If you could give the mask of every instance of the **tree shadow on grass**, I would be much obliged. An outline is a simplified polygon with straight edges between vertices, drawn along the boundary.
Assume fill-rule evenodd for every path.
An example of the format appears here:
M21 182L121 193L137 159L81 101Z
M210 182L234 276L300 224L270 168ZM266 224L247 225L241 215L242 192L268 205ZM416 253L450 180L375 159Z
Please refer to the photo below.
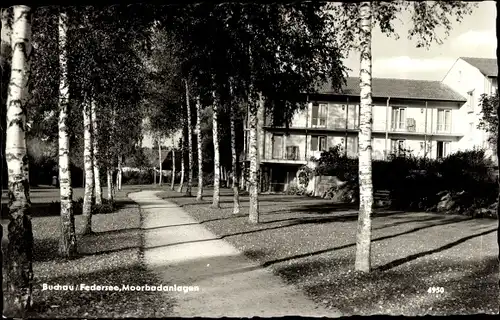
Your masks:
M141 248L141 228L131 228L129 229L123 229L100 232L96 232L89 235L83 235L77 234L77 254L70 260L77 260L85 256L100 255L112 253L132 249L137 249ZM68 259L61 257L58 251L59 245L59 237L51 237L49 238L35 239L33 250L33 262L61 261L65 261Z
M262 265L267 266L279 263L302 258L309 257L347 248L356 246L356 243L352 243L344 245L306 253L302 254L295 255L283 258L267 261ZM419 227L414 228L409 230L372 239L372 242L376 242L404 235L413 233L430 228L440 226L460 223L464 221L464 219L461 219L457 221L445 221L437 223L429 224ZM246 233L252 233L251 232L244 232ZM237 233L232 235L238 235ZM269 229L274 229L273 227ZM476 236L483 235L480 234ZM493 230L489 232L493 232ZM471 237L466 240L471 238Z
M418 218L400 221L389 224L385 224L379 227L372 227L372 230L378 230L393 227L410 223L416 223L432 221L440 220L439 218L435 217L426 217L428 218L424 218L420 219ZM412 216L408 216L408 218L410 217Z
M491 307L496 308L498 290L494 277L498 269L498 263L494 257L490 257L476 261L460 261L440 260L436 262L423 261L416 261L409 267L383 271L374 271L370 273L346 272L354 267L354 253L351 258L333 258L298 261L290 265L279 265L274 268L275 272L288 282L300 285L308 295L317 301L323 301L327 305L338 309L345 315L395 314L414 315L421 315L430 313L445 314L453 314L460 313L459 308L463 307L471 313L480 312L485 312ZM445 294L439 296L431 295L426 290L431 287L445 287ZM443 273L454 271L459 273L464 270L465 275L458 277L442 277ZM489 279L479 284L477 279ZM429 310L432 305L433 309Z
M494 228L480 233L471 235L460 239L442 246L434 249L421 252L399 259L393 261L385 265L377 267L377 270L384 271L391 269L411 261L422 257L443 251L449 249L467 241L471 239L489 234L498 230L498 228Z
M41 217L60 216L60 201L52 201L50 202L42 202L32 203L30 209L30 214L32 218ZM125 199L115 201L113 213L122 209L126 207L131 206L138 205L134 201ZM8 203L2 203L1 212L1 219L9 219L9 212ZM73 214L76 216L82 214L82 204L74 201L73 208ZM98 214L98 212L94 212L94 214Z
M275 206L281 203L294 203L298 201L295 199L284 199L282 200L276 200L275 202L271 200L262 201L261 199L259 202L259 207L270 206ZM173 202L181 207L194 206L210 206L213 202L210 200L206 200L198 201L194 200L193 202L185 203L178 203L174 200L171 202ZM249 199L240 198L240 205L243 207L248 207ZM223 200L219 201L219 205L230 204L234 204L233 198L228 200ZM165 200L174 199L174 198L169 197L167 198L162 198Z
M282 225L267 227L244 231L217 235L213 238L197 240L191 240L171 243L167 244L148 247L147 249L153 249L165 247L209 241L220 240L231 237L238 236L279 229L306 224L317 224L333 222L338 222L338 217L332 216L334 217L323 217L311 219L311 218L306 219L300 218ZM347 248L355 246L355 243L344 245L312 252L290 256L285 258L278 259L264 262L262 265L266 267L278 263L317 255ZM426 225L401 232L373 239L372 242L379 241L396 237L403 235L412 233L434 227L462 222L463 220L457 221L447 221ZM256 225L257 227L263 225Z

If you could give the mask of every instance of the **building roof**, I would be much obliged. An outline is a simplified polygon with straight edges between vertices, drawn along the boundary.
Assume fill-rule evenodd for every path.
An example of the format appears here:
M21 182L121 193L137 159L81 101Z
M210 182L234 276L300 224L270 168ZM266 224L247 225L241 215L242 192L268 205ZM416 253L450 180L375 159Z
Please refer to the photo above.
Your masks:
M460 60L461 59L473 66L477 68L484 76L489 77L497 77L498 75L498 68L497 59L480 58L464 57L460 57Z
M466 100L464 97L439 81L416 80L385 78L372 78L372 97L377 98L392 98L426 100L450 101L465 102ZM343 88L343 92L341 93L334 91L330 82L325 83L318 88L318 93L323 94L328 94L354 96L360 96L359 77L350 77L346 79L347 84Z

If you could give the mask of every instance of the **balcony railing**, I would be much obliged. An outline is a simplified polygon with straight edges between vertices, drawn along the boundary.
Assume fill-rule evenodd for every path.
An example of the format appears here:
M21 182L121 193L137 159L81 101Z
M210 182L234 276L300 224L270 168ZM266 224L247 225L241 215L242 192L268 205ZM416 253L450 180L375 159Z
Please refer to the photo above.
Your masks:
M425 130L425 124L423 121L419 123L414 120L415 119L408 118L406 122L402 123L398 122L390 122L386 129L386 121L377 121L373 123L372 130L374 131L383 132L387 131L393 133L397 133L436 134L441 134L458 135L459 133L453 131L451 125L437 124L433 124L431 129L431 123L427 123L427 130Z
M264 155L264 160L274 160L295 161L303 161L305 160L305 156L302 151L300 154L300 150L298 146L287 146L285 150L279 149L274 149L273 148L271 157Z
M352 130L354 130L359 129L359 125L357 119L351 118L350 117L346 123L346 118L334 118L329 122L333 124L333 126L330 126L330 129L341 129L345 130L347 124L347 129Z

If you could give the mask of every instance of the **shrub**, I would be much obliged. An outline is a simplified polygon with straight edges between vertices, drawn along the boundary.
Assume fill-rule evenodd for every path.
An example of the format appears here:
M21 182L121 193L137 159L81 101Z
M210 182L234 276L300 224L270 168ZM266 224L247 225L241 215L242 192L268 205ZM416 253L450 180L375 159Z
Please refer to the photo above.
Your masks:
M391 156L388 161L372 161L372 177L374 190L387 190L391 191L392 205L395 209L406 210L435 210L443 196L443 192L450 194L456 204L456 208L462 212L470 212L477 208L484 208L495 202L498 195L497 179L494 174L492 162L485 158L485 150L475 149L476 150L458 152L440 160L417 158L407 153ZM327 152L323 152L314 173L320 175L336 176L340 179L348 182L352 185L358 181L358 159L349 159L342 154L340 147L336 146ZM307 179L304 173L303 180Z
M293 183L290 183L286 191L286 194L291 195L304 195L306 192L306 188L302 186L298 186L296 182L291 182Z
M149 170L147 171L131 171L123 172L122 177L122 184L133 185L148 184L152 184L154 180L153 172Z
M203 177L203 185L206 186L213 186L214 179L214 175L213 172L209 172L211 173L206 173Z
M299 184L307 188L309 182L313 176L314 174L314 170L313 170L309 167L306 165L305 165L298 169L298 176Z
M341 150L341 146L337 145L327 151L323 151L321 155L320 159L318 159L318 165L315 169L315 175L332 176L337 176L340 180L347 181L347 180L352 181L358 179L358 159L349 158L344 155Z
M393 173L390 183L394 206L401 209L435 210L442 197L444 192L450 194L453 199L458 194L460 199L454 199L461 211L466 212L475 207L487 206L494 202L497 196L497 185L491 167L491 161L486 159L484 150L474 150L455 153L441 160L405 159L393 159L390 163Z

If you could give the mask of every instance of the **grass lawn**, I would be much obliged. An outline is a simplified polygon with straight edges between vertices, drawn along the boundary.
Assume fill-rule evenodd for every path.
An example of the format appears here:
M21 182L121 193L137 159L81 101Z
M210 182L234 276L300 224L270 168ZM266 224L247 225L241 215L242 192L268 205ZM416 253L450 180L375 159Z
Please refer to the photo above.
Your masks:
M328 200L286 195L260 195L261 224L255 225L247 223L248 197L243 195L241 215L232 215L233 202L231 189L221 189L221 209L210 209L212 190L205 190L205 200L200 202L163 187L162 197L182 206L186 211L214 233L228 241L241 250L249 257L269 267L286 281L305 291L312 299L331 308L337 308L346 315L365 314L421 315L426 314L442 315L457 314L496 313L498 292L497 284L498 264L496 257L499 251L496 243L497 221L490 219L472 219L462 216L414 212L376 211L373 218L372 245L372 259L373 273L363 274L354 271L357 218L357 208L347 205L335 204ZM427 293L430 287L442 288L443 293Z
M171 315L173 302L168 293L140 291L141 292L127 291L116 292L110 291L66 291L42 290L43 284L54 285L78 285L82 284L111 285L115 286L132 285L159 284L155 276L145 269L142 260L141 246L142 242L141 225L141 217L139 207L125 196L128 192L140 190L140 186L124 186L122 191L117 192L116 197L119 209L112 214L101 214L93 216L93 231L97 232L89 236L78 236L78 246L79 256L72 260L66 261L59 258L57 253L59 234L59 212L33 212L34 254L34 279L33 292L34 308L32 316L45 318L68 317L163 317ZM58 189L54 188L34 189L31 190L34 206L58 200ZM81 215L77 215L75 221L77 232L83 227ZM83 195L83 189L75 189L74 200ZM8 221L3 218L2 223L5 234ZM6 243L2 241L4 253Z

